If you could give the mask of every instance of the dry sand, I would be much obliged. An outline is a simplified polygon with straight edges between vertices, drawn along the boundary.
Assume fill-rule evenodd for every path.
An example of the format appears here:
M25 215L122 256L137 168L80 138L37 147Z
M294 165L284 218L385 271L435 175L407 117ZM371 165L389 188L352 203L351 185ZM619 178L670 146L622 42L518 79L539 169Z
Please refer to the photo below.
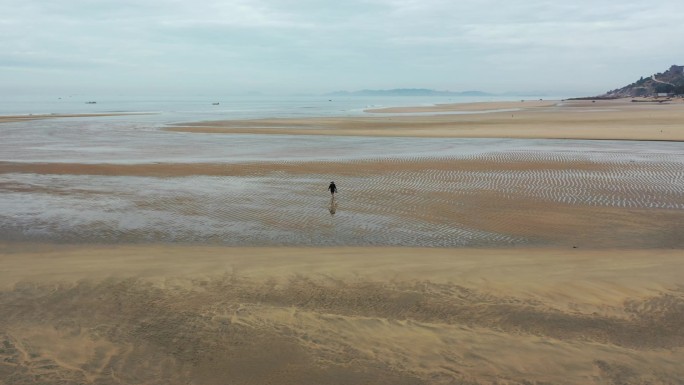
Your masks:
M678 384L684 376L684 288L681 283L684 260L681 250L640 251L628 250L599 251L543 249L488 250L484 249L342 248L238 248L175 246L72 246L5 244L1 246L3 262L0 277L0 376L2 384L86 383L109 384L361 384L541 384Z
M443 191L426 192L418 188L400 192L402 197L434 202L416 212L407 200L406 210L394 213L407 218L458 218L473 227L521 235L546 237L557 247L489 249L391 248L387 247L285 248L155 245L125 245L115 246L0 243L0 384L628 384L682 384L684 376L684 258L681 209L597 206L549 201L567 184L567 179L547 190L512 177L506 190L460 192L457 198ZM456 115L215 122L172 128L194 132L475 137L506 137L683 140L684 104L589 102L529 103L519 111ZM512 162L502 159L452 162L442 159L401 162L210 164L101 165L1 163L0 174L21 173L173 177L195 175L257 175L274 172L284 175L330 174L345 176L426 175L427 180L443 181L446 170L462 176L483 172L501 184L497 172L554 175L554 170L624 175L628 167L642 167L646 177L652 165L606 164L591 162L560 163L543 159ZM648 202L638 191L621 185L611 197L621 202ZM455 108L479 111L517 107L502 105L436 106L442 112ZM660 192L675 205L681 201L681 190ZM551 198L530 198L526 189L549 192ZM10 183L4 187L15 193L25 187ZM394 197L383 191L379 199L391 202ZM667 169L663 173L678 178L679 171ZM392 112L435 112L423 109ZM607 186L595 186L598 196ZM379 210L397 210L379 204Z
M179 125L168 129L176 131L204 133L246 133L299 135L389 136L484 138L529 138L655 140L684 141L684 130L681 123L684 119L684 102L678 99L667 103L649 102L634 103L629 100L570 101L537 101L461 104L411 108L395 108L369 111L393 113L391 116L293 119L271 119L206 122ZM411 113L423 113L418 116ZM463 113L468 111L477 113Z

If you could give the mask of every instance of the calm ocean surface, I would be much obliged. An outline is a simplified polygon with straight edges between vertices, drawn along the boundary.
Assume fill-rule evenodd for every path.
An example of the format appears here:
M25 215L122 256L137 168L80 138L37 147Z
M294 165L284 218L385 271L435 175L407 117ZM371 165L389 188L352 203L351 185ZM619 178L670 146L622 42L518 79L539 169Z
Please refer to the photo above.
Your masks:
M373 108L405 106L419 106L450 103L461 103L485 101L519 100L524 98L515 96L511 97L407 97L345 97L323 96L295 96L193 97L96 97L71 96L57 97L0 96L0 115L51 114L104 113L134 112L139 113L155 113L146 120L166 123L193 120L212 120L287 117L332 116L356 116L364 114L363 109ZM539 99L534 97L524 97L525 99ZM548 99L561 99L554 97L544 97ZM87 104L93 100L96 104Z

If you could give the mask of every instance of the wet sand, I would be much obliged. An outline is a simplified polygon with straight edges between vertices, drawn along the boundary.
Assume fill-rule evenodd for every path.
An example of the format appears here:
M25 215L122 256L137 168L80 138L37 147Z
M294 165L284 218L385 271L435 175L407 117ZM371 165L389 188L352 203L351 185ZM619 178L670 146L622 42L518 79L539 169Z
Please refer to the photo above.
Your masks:
M72 242L82 243L171 242L215 243L239 246L264 245L309 246L354 246L497 247L526 246L600 248L684 248L684 158L675 152L628 154L601 151L599 147L593 151L571 152L494 152L467 157L421 158L339 161L172 164L98 164L0 163L0 187L5 193L0 225L5 240ZM329 212L329 196L324 189L331 179L337 181L340 191L334 217Z
M618 147L588 142L576 146L539 145L506 150L506 143L490 151L449 156L387 157L379 149L365 158L346 160L172 163L0 162L0 385L47 384L681 384L684 373L684 157L673 142ZM539 101L519 111L461 115L254 121L202 124L173 128L182 131L342 135L459 136L474 121L473 135L499 135L513 129L519 137L597 136L615 139L679 140L682 104L661 105L579 101L564 105ZM509 104L435 107L443 113L452 108L480 111L512 108ZM324 188L334 178L341 192L333 203ZM524 124L504 122L511 114L524 117ZM392 113L433 113L422 107Z
M408 108L394 108L369 111L375 113L384 112L392 115L377 117L358 117L303 119L275 119L215 121L186 124L168 128L174 131L202 133L240 133L297 135L384 136L479 138L522 138L644 140L684 141L684 133L680 125L684 118L684 102L677 100L667 103L633 103L629 100L565 101L479 103Z

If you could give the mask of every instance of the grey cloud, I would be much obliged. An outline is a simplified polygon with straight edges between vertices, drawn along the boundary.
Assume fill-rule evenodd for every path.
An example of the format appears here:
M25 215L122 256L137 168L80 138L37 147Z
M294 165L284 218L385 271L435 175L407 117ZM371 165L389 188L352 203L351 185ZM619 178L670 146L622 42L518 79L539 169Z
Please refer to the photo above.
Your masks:
M22 0L0 1L0 66L13 69L12 75L0 73L0 86L36 75L36 71L60 73L79 81L75 71L88 70L101 87L147 81L173 84L180 72L186 77L177 88L213 84L222 88L259 87L283 90L323 92L342 87L350 89L412 86L444 89L492 87L486 91L502 91L523 87L573 89L583 93L611 88L648 72L659 71L674 63L684 28L679 20L684 11L683 1L667 0L653 3L631 0L577 0L569 3L546 0L497 1L493 0L352 0L341 2L322 2L318 0L207 0L200 3L177 0ZM564 84L556 78L558 69L575 81ZM240 80L235 74L247 74Z

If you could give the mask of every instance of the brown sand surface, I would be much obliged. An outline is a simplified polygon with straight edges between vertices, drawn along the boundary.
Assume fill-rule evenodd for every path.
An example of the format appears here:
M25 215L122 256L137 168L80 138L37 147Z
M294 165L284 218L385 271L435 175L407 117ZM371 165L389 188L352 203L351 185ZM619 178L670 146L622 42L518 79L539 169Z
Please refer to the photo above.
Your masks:
M684 268L683 250L471 249L361 248L239 248L196 246L78 246L5 243L0 245L0 384L92 383L97 384L360 384L542 384L679 384L684 376L684 290L681 279Z
M487 138L532 138L653 140L684 141L684 131L681 124L684 119L684 102L677 100L665 103L652 102L634 103L624 100L600 100L595 103L584 101L503 102L449 105L429 107L399 108L370 111L394 113L390 116L289 119L268 119L220 121L185 124L168 128L174 131L206 133L245 133L303 135L381 136ZM481 113L500 109L518 109L514 111ZM436 112L461 112L461 114L430 114ZM481 112L463 115L464 111ZM407 113L424 112L420 116Z
M66 175L150 176L167 177L177 177L197 175L231 176L266 175L280 172L299 175L326 173L336 175L380 174L401 171L455 171L500 170L516 171L536 169L566 170L570 169L589 170L607 170L609 165L588 161L562 162L554 162L543 159L518 159L510 162L503 154L500 159L475 159L425 158L404 160L390 159L378 161L373 159L335 162L323 161L297 162L293 161L275 162L229 163L164 163L118 164L98 163L94 164L76 163L28 163L0 162L0 174L23 173Z
M550 107L558 105L560 101L556 100L522 100L520 101L501 101L479 102L464 103L444 104L438 104L430 106L393 107L366 109L365 112L374 113L419 113L442 112L469 112L496 111L496 110L546 107Z

